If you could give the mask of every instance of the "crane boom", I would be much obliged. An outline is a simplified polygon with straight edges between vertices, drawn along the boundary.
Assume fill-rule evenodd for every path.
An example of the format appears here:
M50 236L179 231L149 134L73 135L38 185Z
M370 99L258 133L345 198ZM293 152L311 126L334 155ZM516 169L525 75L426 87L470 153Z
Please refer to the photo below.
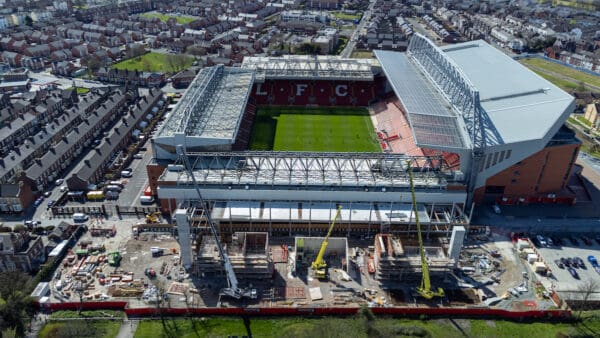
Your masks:
M412 203L412 209L415 217L415 221L417 229L418 242L421 259L422 271L422 279L420 287L415 288L418 294L427 299L431 299L434 297L444 297L444 292L442 288L440 288L436 291L432 291L429 272L429 268L425 253L420 224L415 192L412 169L410 160L407 160L407 170L409 177L410 188Z
M328 240L331 234L335 224L341 213L342 206L340 205L337 209L335 217L332 221L327 234L322 244L318 254L315 260L312 264L312 270L322 270L326 268L326 263L323 259L324 254L328 244Z
M221 289L220 294L239 299L243 297L255 299L256 297L256 290L245 290L239 288L237 278L233 269L230 259L220 243L219 237L211 216L208 210L205 214L206 218L219 251L219 253L222 258L228 282L228 288ZM198 197L199 201L203 208L207 208L204 201L198 184L193 173L193 169L183 146L184 145L177 145L177 152L183 163L188 174L191 178Z

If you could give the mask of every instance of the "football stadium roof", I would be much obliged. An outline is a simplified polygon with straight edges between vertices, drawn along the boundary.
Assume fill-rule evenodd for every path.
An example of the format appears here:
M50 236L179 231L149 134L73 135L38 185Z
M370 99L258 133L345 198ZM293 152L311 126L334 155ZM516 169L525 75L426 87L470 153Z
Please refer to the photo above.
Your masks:
M439 48L419 34L415 34L406 53L383 51L374 52L407 114L417 145L439 149L482 148L527 141L539 141L542 148L556 132L574 108L574 98L557 87L483 41L473 41Z
M299 55L286 55L282 57L245 57L241 67L244 69L251 69L256 71L256 77L258 81L266 79L285 79L289 80L298 79L348 80L351 81L372 81L374 77L373 67L377 60L371 59L364 59L342 58L335 56Z
M235 140L251 89L254 79L254 74L252 70L219 66L204 68L196 77L190 85L170 115L165 120L161 128L153 140L159 145L175 146L175 137L185 137L185 144L189 147L201 147L207 145L232 144Z

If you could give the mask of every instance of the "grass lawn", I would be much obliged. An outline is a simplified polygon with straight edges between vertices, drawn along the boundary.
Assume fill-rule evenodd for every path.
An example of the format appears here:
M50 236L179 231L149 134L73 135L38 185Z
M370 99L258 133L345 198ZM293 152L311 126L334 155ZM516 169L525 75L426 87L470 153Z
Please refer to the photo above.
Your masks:
M490 337L525 338L574 336L589 337L598 336L600 329L600 321L592 319L577 323L522 323L503 321L458 319L419 320L411 319L377 318L368 324L363 317L356 316L347 318L279 318L275 319L261 318L250 318L246 324L239 318L213 318L189 320L180 319L166 321L170 335L178 338L247 336L260 337L350 337L356 338L367 337L401 337L408 336L431 337ZM142 321L139 325L134 338L167 337L160 320Z
M332 12L332 15L341 20L358 20L362 17L362 13L358 13L354 15L341 12Z
M163 54L159 53L151 52L138 57L126 60L114 64L110 67L117 69L122 69L143 71L156 72L172 72L176 71L170 63L168 58L173 58L173 60L179 58L183 61L182 65L182 69L190 67L195 59L184 55Z
M370 51L361 51L355 50L351 53L350 58L373 58L374 56L372 52Z
M250 150L301 151L364 152L380 152L381 150L376 138L370 118L367 110L363 108L317 108L313 109L285 107L261 107L257 112L250 141Z
M86 337L95 338L112 338L116 337L123 321L119 320L109 321L110 320L95 321L82 321L62 321L50 322L43 327L39 334L38 338L52 338L75 337L82 338Z
M534 66L539 68L545 70L556 73L561 74L572 79L576 82L581 82L589 84L595 86L600 87L600 76L596 76L585 73L574 69L567 66L560 65L553 62L537 58L530 58L521 60L522 63L529 66Z
M171 15L158 13L156 12L149 12L145 13L142 13L141 16L148 18L157 18L166 23L169 19L174 18L176 19L177 23L182 24L187 24L194 21L198 20L198 18L187 16Z

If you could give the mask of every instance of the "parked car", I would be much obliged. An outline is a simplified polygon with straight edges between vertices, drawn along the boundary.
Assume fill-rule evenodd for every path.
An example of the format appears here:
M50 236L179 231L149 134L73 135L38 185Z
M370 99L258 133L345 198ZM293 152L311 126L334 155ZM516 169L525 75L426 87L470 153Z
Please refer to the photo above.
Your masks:
M570 267L570 263L569 260L563 257L561 257L560 260L566 267Z
M591 255L587 257L588 261L592 266L593 267L598 267L599 265L597 259L596 260L595 256Z
M555 244L555 245L562 246L563 244L563 242L561 238L557 236L553 236L552 239Z
M47 204L47 209L49 209L53 207L56 202L55 200L50 200Z
M576 263L572 258L567 257L568 266L575 268L577 268Z
M536 238L538 242L541 245L539 246L544 246L544 247L548 245L547 241L546 240L543 236L539 235L537 235Z
M586 244L584 245L591 246L593 244L591 240L587 237L585 236L581 236L582 241Z
M40 197L34 201L34 206L37 207L43 202L43 197Z
M49 197L50 196L52 192L51 191L47 191L43 193L44 197Z
M565 265L558 259L554 261L556 262L555 263L559 268L564 269L565 267Z
M568 237L571 243L575 246L579 246L579 242L577 240L574 236L570 236Z
M496 204L495 203L492 207L494 212L497 214L501 214L501 210L499 206Z
M579 257L574 257L573 260L577 262L578 267L583 268L581 269L586 269L587 267L585 265L583 260Z
M122 171L121 172L121 177L127 178L132 177L132 172L130 171L124 170Z
M143 157L143 155L141 154L134 154L133 157L135 159L142 159Z
M55 181L55 185L57 186L60 186L64 181L64 179L58 179Z
M574 268L570 267L568 268L567 269L572 276L573 278L578 279L579 279L579 276L577 272Z
M60 192L67 192L68 190L67 186L61 186L60 188Z

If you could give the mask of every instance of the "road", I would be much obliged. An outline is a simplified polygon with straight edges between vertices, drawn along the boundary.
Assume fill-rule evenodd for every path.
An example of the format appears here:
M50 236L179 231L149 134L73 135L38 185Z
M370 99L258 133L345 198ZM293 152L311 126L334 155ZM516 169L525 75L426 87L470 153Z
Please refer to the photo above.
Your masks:
M359 23L350 38L344 50L340 53L340 57L345 58L349 58L356 45L356 42L365 26L370 20L372 11L376 2L377 1L371 1L368 8L364 13Z
M134 159L130 165L132 169L132 177L128 178L124 188L120 194L119 193L118 205L131 206L139 205L139 198L148 182L148 179L146 169L146 165L152 158L151 148L149 146L150 142L146 142L147 151L139 151L143 155L143 159Z

